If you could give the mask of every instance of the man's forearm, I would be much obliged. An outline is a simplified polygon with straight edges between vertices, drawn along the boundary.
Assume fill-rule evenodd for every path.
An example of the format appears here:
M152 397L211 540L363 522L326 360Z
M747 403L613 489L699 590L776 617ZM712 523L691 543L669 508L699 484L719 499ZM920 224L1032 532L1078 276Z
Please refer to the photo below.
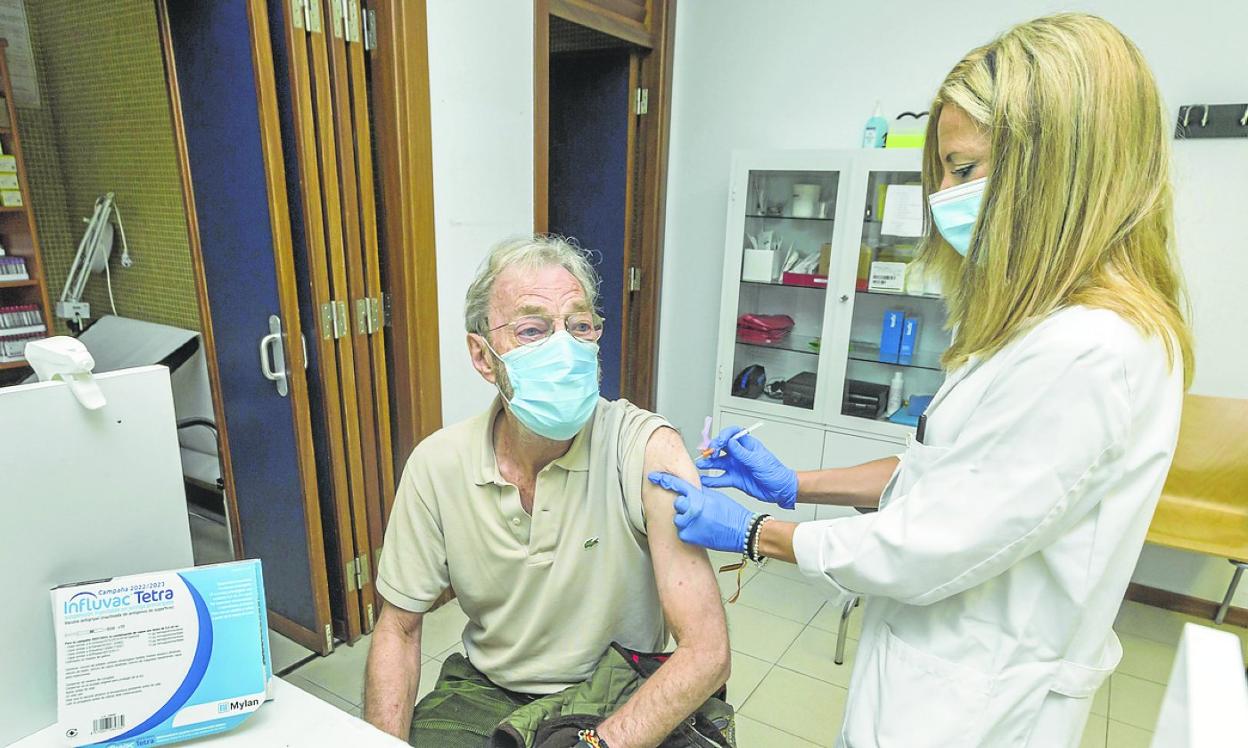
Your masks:
M598 731L611 748L647 748L658 745L670 732L695 711L726 682L730 669L730 653L726 646L716 649L679 646L669 659L639 688L628 701L602 723Z
M838 468L798 473L798 500L803 503L860 507L878 507L881 494L899 462L896 457L890 457L847 468Z
M420 629L413 635L396 626L384 625L384 618L374 631L367 661L364 706L364 719L379 729L401 739L407 739L418 689L421 663L420 657Z

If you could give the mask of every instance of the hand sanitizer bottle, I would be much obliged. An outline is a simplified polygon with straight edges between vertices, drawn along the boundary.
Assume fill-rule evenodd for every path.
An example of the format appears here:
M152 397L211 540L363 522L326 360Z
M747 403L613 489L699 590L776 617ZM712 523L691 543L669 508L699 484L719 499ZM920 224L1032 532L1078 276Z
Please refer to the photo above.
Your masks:
M887 405L887 415L890 416L901 409L903 400L903 391L904 383L902 371L897 371L894 374L890 383Z
M872 118L868 119L864 128L862 146L864 148L884 148L888 126L887 120L882 117L880 104L877 100Z

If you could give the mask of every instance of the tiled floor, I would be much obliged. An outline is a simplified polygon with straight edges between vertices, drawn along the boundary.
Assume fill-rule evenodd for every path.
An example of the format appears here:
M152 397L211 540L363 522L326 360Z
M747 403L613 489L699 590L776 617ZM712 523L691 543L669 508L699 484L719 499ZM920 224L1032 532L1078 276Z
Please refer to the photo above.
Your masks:
M847 694L847 687L861 625L860 609L851 618L845 664L839 667L832 662L839 612L789 567L779 564L747 572L740 601L727 607L734 659L728 694L738 712L739 746L781 748L833 745L834 735L828 725L839 725ZM1182 625L1187 621L1211 623L1127 601L1116 624L1125 650L1121 666L1096 697L1081 748L1124 748L1149 745ZM313 659L286 676L288 681L353 714L359 714L362 702L363 668L369 642L366 637L353 646L340 646L330 657ZM442 660L453 651L463 651L459 639L466 617L454 601L425 618L421 697L436 681ZM300 659L298 644L273 644L275 663L280 655ZM736 577L725 573L720 579L725 598L736 590ZM1238 634L1248 650L1248 630L1229 626L1224 629ZM731 561L726 554L716 554L715 564Z

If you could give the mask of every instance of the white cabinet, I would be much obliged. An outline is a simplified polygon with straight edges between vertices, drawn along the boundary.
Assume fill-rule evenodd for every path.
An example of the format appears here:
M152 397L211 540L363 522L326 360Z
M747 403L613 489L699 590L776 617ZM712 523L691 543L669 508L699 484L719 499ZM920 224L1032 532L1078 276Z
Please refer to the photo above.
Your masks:
M934 394L944 378L939 359L949 344L944 302L935 284L924 283L914 259L922 217L919 150L735 152L731 173L715 386L715 413L743 426L761 420L769 424L759 437L784 461L797 469L847 464L898 452L915 421L905 404L913 397ZM896 321L913 332L903 349L885 344L885 327ZM903 406L895 412L887 408L889 387L901 373ZM896 291L882 288L870 281L873 269L878 279L892 271L904 275Z
M758 438L791 467L797 470L817 468L822 460L824 434L821 429L775 420L765 420L765 426L758 431ZM747 427L761 420L752 414L732 411L718 411L714 433L726 426L735 425ZM777 515L776 506L756 500L734 491L732 495L752 510ZM784 512L783 519L790 521L807 521L815 518L814 506L799 505L793 512Z

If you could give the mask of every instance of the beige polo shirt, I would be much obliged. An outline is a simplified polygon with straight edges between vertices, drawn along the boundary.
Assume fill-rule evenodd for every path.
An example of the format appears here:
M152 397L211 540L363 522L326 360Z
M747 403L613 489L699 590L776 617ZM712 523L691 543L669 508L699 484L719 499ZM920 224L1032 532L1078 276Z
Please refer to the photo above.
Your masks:
M447 586L452 585L469 620L462 637L469 661L495 683L512 691L544 695L584 681L612 641L641 652L662 652L668 640L647 543L641 495L646 445L652 433L667 421L624 400L600 400L588 425L575 437L567 453L538 473L532 516L523 510L518 490L500 475L492 444L492 425L503 404L498 400L482 415L438 431L419 444L407 461L387 530L376 585L383 597L398 608L424 613Z

